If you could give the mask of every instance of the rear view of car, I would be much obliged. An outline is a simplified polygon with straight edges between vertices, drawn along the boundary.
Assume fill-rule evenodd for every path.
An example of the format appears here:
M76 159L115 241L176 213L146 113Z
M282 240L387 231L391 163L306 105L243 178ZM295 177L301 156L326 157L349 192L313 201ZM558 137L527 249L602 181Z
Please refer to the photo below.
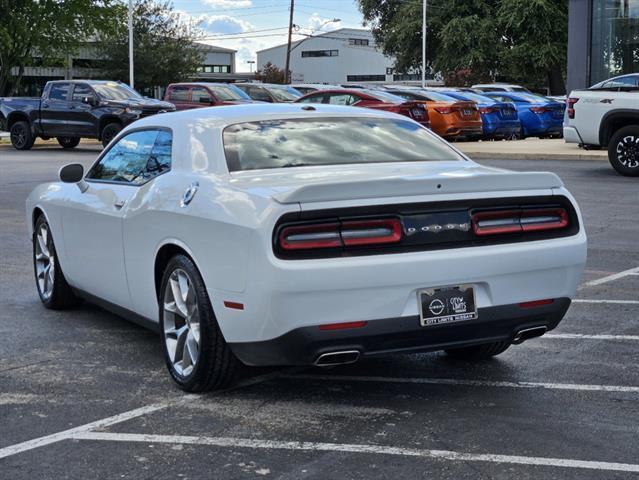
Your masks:
M504 92L487 92L484 95L502 102L511 102L517 110L518 116L521 123L522 137L538 137L542 138L553 137L562 137L563 133L563 121L565 105L535 94Z
M509 139L520 135L521 124L518 118L517 111L512 103L508 102L498 102L492 98L470 92L444 91L443 93L454 98L461 100L472 101L476 103L479 109L481 115L484 139Z

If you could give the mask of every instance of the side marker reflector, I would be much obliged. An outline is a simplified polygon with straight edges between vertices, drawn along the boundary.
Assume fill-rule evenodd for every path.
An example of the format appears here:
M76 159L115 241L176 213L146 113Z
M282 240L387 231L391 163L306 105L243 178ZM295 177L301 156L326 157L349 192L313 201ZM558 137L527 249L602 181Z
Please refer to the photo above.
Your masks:
M240 310L244 310L244 304L236 302L226 301L224 301L224 305L226 308Z

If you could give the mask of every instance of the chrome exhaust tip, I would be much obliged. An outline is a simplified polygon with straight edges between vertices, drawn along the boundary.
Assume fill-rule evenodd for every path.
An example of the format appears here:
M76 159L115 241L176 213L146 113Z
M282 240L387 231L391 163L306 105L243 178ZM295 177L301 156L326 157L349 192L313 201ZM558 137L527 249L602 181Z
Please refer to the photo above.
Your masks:
M360 352L357 350L347 350L345 351L338 351L321 354L315 362L315 366L330 366L354 363L358 360L360 356Z
M540 326L519 330L515 335L512 341L513 344L520 344L527 340L534 338L539 337L545 334L547 330L547 326Z

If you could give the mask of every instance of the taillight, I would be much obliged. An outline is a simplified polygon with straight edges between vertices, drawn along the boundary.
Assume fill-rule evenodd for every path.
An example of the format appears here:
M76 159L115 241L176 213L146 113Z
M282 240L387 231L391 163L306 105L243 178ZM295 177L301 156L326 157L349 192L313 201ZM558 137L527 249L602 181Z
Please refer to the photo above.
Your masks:
M284 227L279 236L279 246L284 250L303 250L387 244L400 242L402 235L402 227L398 218L384 219L356 220L341 222Z
M542 114L548 111L549 111L549 109L545 107L530 107L530 110L534 113L538 114Z
M568 114L568 118L573 119L575 118L575 111L574 106L579 100L579 98L568 98L567 103Z
M479 109L480 113L484 114L488 114L493 113L498 111L499 109L495 107L483 107Z
M477 212L472 215L472 220L473 230L476 235L480 236L537 231L545 231L566 228L569 223L569 219L567 211L563 208L559 207L551 207L553 208L531 209L525 209L494 211Z

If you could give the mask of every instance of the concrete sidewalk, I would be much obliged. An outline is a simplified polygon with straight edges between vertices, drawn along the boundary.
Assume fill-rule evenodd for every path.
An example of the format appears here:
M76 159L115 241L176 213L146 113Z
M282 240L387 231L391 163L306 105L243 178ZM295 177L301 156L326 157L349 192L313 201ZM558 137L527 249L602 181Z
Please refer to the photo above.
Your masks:
M454 142L454 145L473 159L496 159L529 160L541 159L550 160L599 160L608 161L607 150L585 150L580 148L575 144L568 144L562 139L546 139L530 138L525 140L507 141Z

